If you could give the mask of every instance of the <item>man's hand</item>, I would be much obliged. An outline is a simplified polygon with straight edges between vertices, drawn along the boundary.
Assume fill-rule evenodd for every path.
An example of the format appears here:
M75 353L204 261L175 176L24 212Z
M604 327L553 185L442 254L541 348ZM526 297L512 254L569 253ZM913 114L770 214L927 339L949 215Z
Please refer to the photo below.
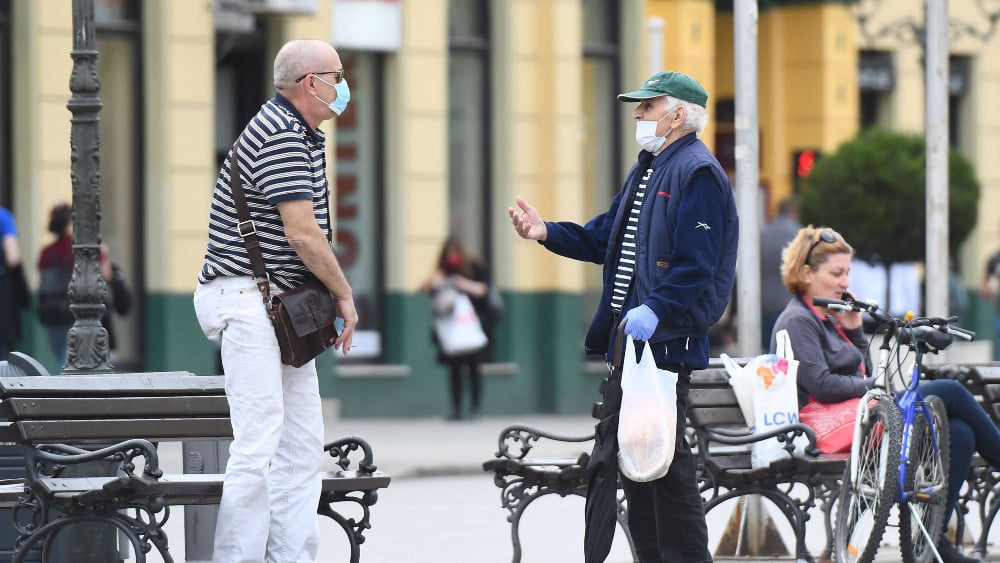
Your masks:
M646 341L651 337L659 321L655 313L647 306L643 304L628 311L625 316L626 324L624 328L624 334L632 337L637 340Z
M544 241L547 237L547 228L544 222L535 208L529 205L521 196L517 196L516 199L517 204L521 211L516 211L514 207L509 207L508 212L512 220L513 225L517 233L524 239Z
M334 343L334 349L340 349L342 354L346 356L351 348L353 337L359 318L352 297L346 298L341 298L335 297L334 300L337 316L344 320L343 328Z

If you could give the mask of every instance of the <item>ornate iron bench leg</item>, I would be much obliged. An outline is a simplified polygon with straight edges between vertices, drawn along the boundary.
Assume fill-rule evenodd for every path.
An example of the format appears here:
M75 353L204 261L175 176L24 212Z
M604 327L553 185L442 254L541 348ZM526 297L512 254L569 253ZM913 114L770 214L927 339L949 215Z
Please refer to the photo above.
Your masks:
M350 493L326 492L321 496L317 512L329 518L338 524L345 531L351 550L350 563L360 563L360 545L365 542L364 530L371 528L370 519L370 507L376 503L378 498L378 491L365 491L359 497L350 495ZM360 521L345 517L333 509L332 504L336 502L348 502L356 504L360 507L362 516Z

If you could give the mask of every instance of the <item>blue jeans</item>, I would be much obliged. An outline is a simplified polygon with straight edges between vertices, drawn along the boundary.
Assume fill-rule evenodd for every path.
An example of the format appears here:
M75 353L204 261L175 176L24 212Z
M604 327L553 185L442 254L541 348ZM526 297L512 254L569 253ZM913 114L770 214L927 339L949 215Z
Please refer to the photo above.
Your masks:
M994 360L1000 360L1000 313L994 314L994 321L993 325L994 331Z
M628 502L628 523L639 563L708 562L713 560L708 550L708 536L703 503L697 484L694 457L684 435L686 426L685 418L687 398L690 387L690 368L671 369L678 372L677 395L677 411L678 415L675 454L667 475L652 482L635 482L621 476L623 488Z
M65 366L67 359L67 339L68 333L74 324L70 323L65 325L44 325L46 334L53 352L59 364L60 373Z
M919 388L924 396L934 395L940 398L944 404L948 416L951 460L945 519L946 523L956 505L960 490L971 465L972 454L976 452L995 469L1000 469L1000 431L964 385L954 380L936 380L920 384Z

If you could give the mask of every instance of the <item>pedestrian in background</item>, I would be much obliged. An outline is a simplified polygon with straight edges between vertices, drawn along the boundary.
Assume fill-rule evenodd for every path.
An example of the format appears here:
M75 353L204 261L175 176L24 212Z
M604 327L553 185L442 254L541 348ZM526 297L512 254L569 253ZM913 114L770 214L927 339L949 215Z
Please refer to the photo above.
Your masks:
M255 280L234 205L231 173L238 171L273 295L300 285L313 275L334 295L337 316L345 321L333 347L347 354L358 322L352 291L329 243L331 228L324 134L319 125L345 111L350 95L341 58L333 47L324 41L301 39L288 42L277 52L273 67L274 97L264 104L239 135L236 167L232 150L220 169L211 202L207 251L193 302L201 328L210 341L219 342L234 435L216 525L213 562L264 561L314 562L320 542L316 519L324 454L324 426L315 359L298 368L282 364L277 337Z
M69 204L61 203L56 205L50 211L47 230L57 238L41 250L38 263L40 278L38 314L53 353L57 359L61 370L67 363L67 336L76 319L70 308L68 293L74 267L72 209ZM110 262L103 247L99 257L99 268L106 283L111 281L113 274Z
M27 308L30 302L23 271L15 218L6 208L0 207L0 361L6 360L10 352L21 338L20 310Z
M980 286L980 294L983 299L989 301L994 299L995 295L992 285L994 278L1000 283L1000 250L988 259ZM993 320L994 340L994 345L993 360L1000 360L1000 299L994 306Z
M786 245L793 240L801 228L797 203L793 196L780 201L776 217L761 230L760 238L761 288L761 349L766 350L769 345L770 334L776 320L789 300L789 296L782 283L781 272L782 252Z
M481 258L467 253L458 237L449 237L442 248L435 268L427 280L420 286L419 291L431 294L432 302L439 302L443 292L453 289L468 296L471 301L481 327L487 338L487 343L482 349L453 355L446 353L436 332L432 329L432 340L438 348L437 361L447 367L449 374L449 390L451 409L447 419L458 420L465 418L462 407L463 380L467 380L470 392L469 418L476 419L481 415L482 381L481 364L491 357L493 320L488 301L490 286L490 276L488 268ZM435 311L436 314L447 314L447 311Z
M667 475L652 482L636 482L620 477L629 507L628 522L639 562L711 561L703 503L697 484L693 456L685 438L685 415L691 370L708 368L709 350L708 329L720 318L729 301L735 275L738 235L738 218L732 188L720 164L698 137L707 122L707 93L696 80L679 72L659 72L646 81L639 90L617 96L622 102L639 102L632 114L636 122L636 140L642 150L610 208L583 225L567 222L544 222L537 210L518 195L517 207L508 209L514 228L522 238L540 241L546 249L563 256L604 265L604 291L585 342L587 352L604 354L611 363L618 320L625 318L624 334L651 347L657 367L678 373L676 453ZM603 511L613 510L616 503L596 500L616 491L617 463L615 454L599 444L606 441L613 444L614 436L599 436L588 469L591 484L586 511L602 511L598 518L613 528L614 518L605 519ZM605 386L605 406L620 407L620 381L612 373L611 385ZM596 532L607 545L600 548L605 558L610 545L607 529ZM596 479L605 490L595 492Z

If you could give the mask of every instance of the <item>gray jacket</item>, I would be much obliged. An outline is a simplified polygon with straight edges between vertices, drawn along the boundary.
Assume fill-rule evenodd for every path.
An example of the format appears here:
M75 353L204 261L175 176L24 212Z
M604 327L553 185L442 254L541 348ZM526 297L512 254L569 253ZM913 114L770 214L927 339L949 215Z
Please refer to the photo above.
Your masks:
M777 348L775 334L782 329L788 330L795 360L799 361L797 376L800 407L808 403L810 397L822 403L834 403L862 396L872 385L872 365L865 336L861 329L844 330L847 340L840 333L835 322L827 315L821 316L806 304L800 296L790 300L776 321L770 340L770 350L773 354ZM866 377L859 369L864 361Z

